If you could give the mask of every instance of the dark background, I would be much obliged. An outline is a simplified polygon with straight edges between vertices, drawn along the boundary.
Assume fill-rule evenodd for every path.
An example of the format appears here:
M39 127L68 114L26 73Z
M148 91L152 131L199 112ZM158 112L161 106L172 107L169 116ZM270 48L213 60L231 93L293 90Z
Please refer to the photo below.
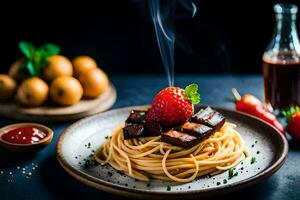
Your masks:
M141 0L107 1L94 2L82 1L65 4L53 1L41 1L30 5L28 1L22 3L10 1L10 5L1 5L0 19L1 27L1 55L0 72L6 72L12 62L20 56L17 45L20 40L32 41L37 46L47 42L53 42L59 44L63 49L62 54L72 58L83 54L93 56L102 68L110 74L137 73L165 73L162 63L146 1ZM273 5L277 2L289 2L297 4L300 8L299 1L249 0L245 1L221 0L194 0L199 9L196 17L192 18L190 13L181 8L177 9L177 14L175 26L176 31L181 38L185 38L187 44L191 45L192 52L184 51L177 46L175 48L175 71L181 73L261 73L261 57L273 33L274 21ZM297 23L299 28L299 19Z

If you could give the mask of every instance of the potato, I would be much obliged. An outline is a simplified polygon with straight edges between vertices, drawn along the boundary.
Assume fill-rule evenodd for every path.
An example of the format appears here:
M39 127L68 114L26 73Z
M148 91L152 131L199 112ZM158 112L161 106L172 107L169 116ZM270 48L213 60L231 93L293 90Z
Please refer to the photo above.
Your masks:
M49 89L47 84L41 79L37 77L33 77L33 78L26 79L26 80L22 82L22 83L18 89L17 94L17 98L20 103L26 106L39 106L46 102L46 101L48 97L48 93Z
M77 78L83 73L91 69L96 68L97 68L97 65L94 59L88 56L77 56L72 62L74 70L74 76Z
M109 86L109 81L107 76L101 69L97 68L93 69L92 69L80 75L79 79L83 87L83 91L84 97L89 98L95 98L102 94L102 93L106 91Z
M22 82L24 80L29 77L29 74L25 72L20 72L20 67L21 63L25 60L24 58L20 58L14 62L10 67L8 73L9 76L18 82Z
M3 102L8 100L11 99L14 94L16 90L17 85L15 81L9 76L5 74L0 74L0 101Z
M75 104L80 101L81 98L83 94L83 89L79 81L76 79L72 77L67 76L63 76L55 79L52 83L50 87L50 96L53 102L63 106L69 106Z
M43 70L43 75L45 79L46 80L50 82L56 78L62 76L72 76L73 72L73 69L72 64L70 60L64 56L60 55L54 55L48 58L49 65L44 67Z

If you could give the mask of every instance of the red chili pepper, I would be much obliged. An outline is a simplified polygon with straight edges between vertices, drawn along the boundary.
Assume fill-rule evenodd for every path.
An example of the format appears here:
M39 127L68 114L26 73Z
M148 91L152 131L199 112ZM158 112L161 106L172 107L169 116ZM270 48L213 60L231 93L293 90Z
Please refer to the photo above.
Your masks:
M267 122L273 126L285 135L285 132L283 127L279 121L277 119L275 115L269 112L261 101L254 96L249 94L247 94L242 97L240 96L235 88L233 88L232 91L236 99L236 110L244 112L255 116Z

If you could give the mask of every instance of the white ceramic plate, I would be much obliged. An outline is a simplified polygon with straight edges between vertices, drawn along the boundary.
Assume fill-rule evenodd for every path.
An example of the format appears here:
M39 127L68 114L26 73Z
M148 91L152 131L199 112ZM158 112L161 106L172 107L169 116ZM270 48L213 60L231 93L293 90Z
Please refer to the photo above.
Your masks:
M78 180L88 185L101 190L128 197L153 198L163 199L167 197L184 198L208 196L212 196L226 193L252 185L271 175L281 167L286 157L288 149L288 145L286 139L278 132L273 128L260 120L238 112L224 109L215 108L226 117L227 121L237 124L237 128L246 142L246 146L251 155L235 168L239 175L229 180L228 179L228 171L212 177L202 177L190 183L181 184L156 180L152 180L148 183L137 181L116 171L108 165L104 166L99 165L86 167L86 163L93 162L92 153L104 143L106 137L109 137L115 127L124 122L132 109L147 110L146 106L139 106L113 110L86 118L75 123L65 130L59 139L57 145L57 158L62 167L72 176ZM251 157L256 157L256 162L251 164ZM171 186L171 190L167 191L167 186Z

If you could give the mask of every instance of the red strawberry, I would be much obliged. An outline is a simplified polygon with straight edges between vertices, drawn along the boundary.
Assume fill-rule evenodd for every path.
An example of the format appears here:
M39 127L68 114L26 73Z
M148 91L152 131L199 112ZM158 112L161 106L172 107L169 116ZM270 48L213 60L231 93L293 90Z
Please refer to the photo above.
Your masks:
M173 126L181 124L187 121L193 114L193 104L196 104L200 102L200 95L198 92L198 84L192 84L187 86L184 90L178 87L168 87L162 90L155 96L153 100L152 105L147 114L146 119L147 122L153 124L159 124L163 126Z
M288 132L297 140L300 141L300 107L296 106L292 106L286 111L284 111L282 112L286 119L288 123L287 128Z

